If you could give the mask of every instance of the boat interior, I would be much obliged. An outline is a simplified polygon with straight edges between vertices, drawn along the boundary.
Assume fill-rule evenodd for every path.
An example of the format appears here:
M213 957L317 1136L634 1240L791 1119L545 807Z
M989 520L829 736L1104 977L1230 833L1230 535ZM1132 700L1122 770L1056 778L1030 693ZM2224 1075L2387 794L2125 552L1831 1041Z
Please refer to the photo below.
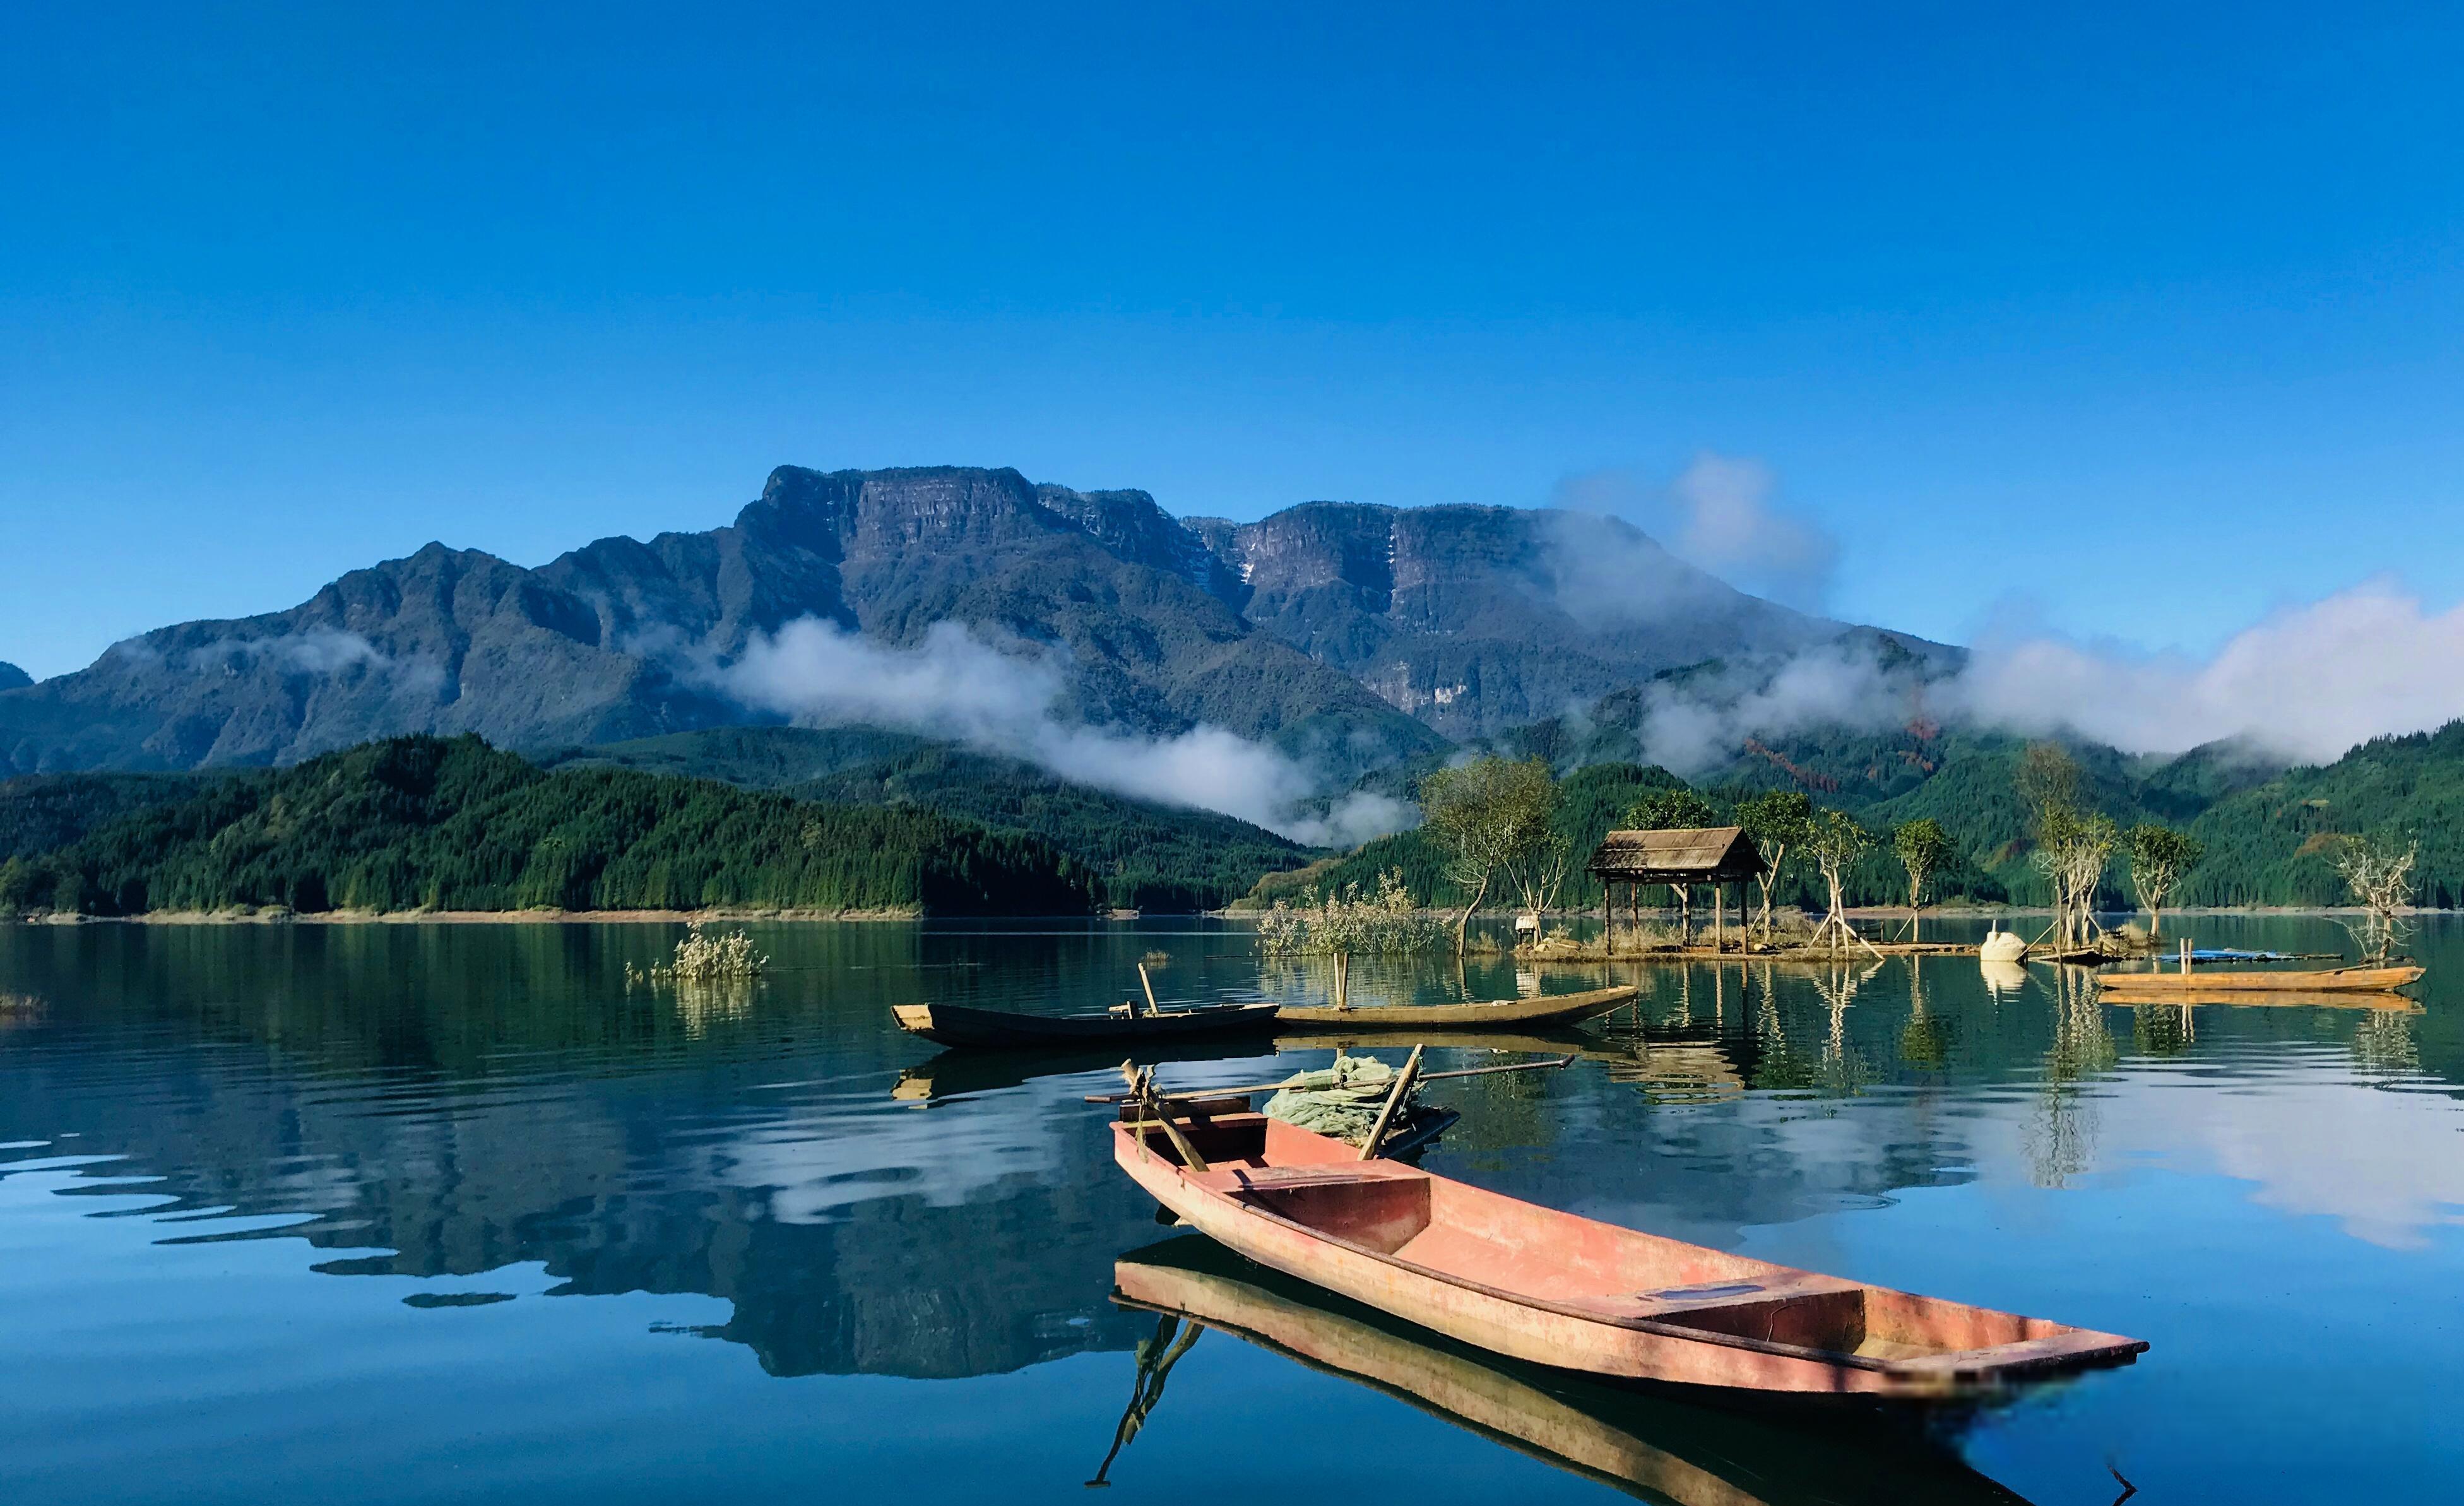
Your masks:
M1441 1279L1593 1320L1657 1329L1668 1326L1815 1351L1864 1367L1950 1374L2026 1368L2131 1342L2057 1323L1898 1292L1767 1263L1543 1208L1386 1160L1356 1161L1351 1147L1220 1101L1178 1124L1209 1170L1193 1178L1199 1185L1345 1245L1399 1262ZM1179 1161L1160 1125L1129 1123L1151 1154Z

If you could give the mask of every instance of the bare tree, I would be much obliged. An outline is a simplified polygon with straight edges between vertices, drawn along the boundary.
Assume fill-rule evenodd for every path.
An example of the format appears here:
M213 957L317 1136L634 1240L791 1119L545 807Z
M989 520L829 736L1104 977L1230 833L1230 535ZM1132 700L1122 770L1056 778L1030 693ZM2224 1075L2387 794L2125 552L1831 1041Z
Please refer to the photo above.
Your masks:
M1919 939L1919 921L1923 894L1928 876L1954 853L1952 841L1937 822L1930 818L1921 818L1902 824L1894 832L1893 845L1907 876L1911 940Z
M2399 849L2391 838L2345 838L2333 861L2356 902L2366 911L2365 943L2373 947L2375 958L2383 962L2397 939L2400 914L2410 907L2418 842L2409 842Z
M2135 827L2129 833L2128 850L2131 877L2143 908L2148 913L2151 939L2161 931L2161 911L2165 901L2181 878L2197 866L2204 856L2204 845L2195 838L2158 824L2148 823Z
M2065 948L2085 944L2091 933L2094 898L2120 837L2118 826L2108 817L2097 813L2082 817L2063 808L2049 808L2040 825L2039 842L2031 861L2053 887L2059 942Z
M1455 926L1457 955L1465 950L1467 924L1498 878L1553 840L1551 823L1558 792L1550 765L1538 760L1516 762L1487 757L1432 773L1421 782L1419 792L1426 827L1446 853L1444 875L1469 897Z
M1784 863L1804 845L1812 833L1813 807L1809 796L1800 790L1771 790L1740 803L1736 816L1766 865L1758 879L1761 892L1761 926L1766 945L1771 941L1772 892L1781 879Z
M1573 852L1571 840L1552 829L1545 838L1530 845L1507 863L1507 877L1518 894L1522 910L1536 917L1555 907L1563 884L1572 872Z

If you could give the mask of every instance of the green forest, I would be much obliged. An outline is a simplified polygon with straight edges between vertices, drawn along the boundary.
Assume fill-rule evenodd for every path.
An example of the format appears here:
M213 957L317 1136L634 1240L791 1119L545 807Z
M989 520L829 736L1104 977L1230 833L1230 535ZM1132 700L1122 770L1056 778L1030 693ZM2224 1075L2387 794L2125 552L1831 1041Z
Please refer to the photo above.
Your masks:
M734 727L680 734L574 750L543 761L551 767L618 766L718 780L833 804L918 807L997 829L1031 832L1069 854L1099 879L1107 905L1170 913L1217 909L1246 893L1262 874L1299 867L1318 853L1253 824L1216 812L1161 805L1073 784L1022 762L908 735L863 728Z
M1190 910L1374 884L1391 869L1423 903L1461 904L1436 842L1419 830L1382 838L1345 854L1318 854L1242 821L1095 792L1016 763L898 735L742 727L529 761L470 738L407 737L366 744L282 769L177 775L36 775L0 784L0 911L60 909L99 916L283 906L301 911L781 908L967 914L1082 914L1107 904ZM2327 905L2348 899L2333 859L2349 836L2419 845L2414 897L2422 905L2464 906L2464 721L2431 733L2372 741L2326 766L2277 769L2214 749L2163 762L2074 744L2078 805L2123 829L2162 823L2205 849L2171 898L2175 905ZM1903 824L1931 819L1951 840L1928 891L1931 900L2040 906L2052 897L2033 860L2034 817L2019 780L2029 744L2016 738L1924 730L1763 745L1692 787L1722 821L1757 793L1791 787L1862 823L1875 842L1847 876L1851 903L1904 903L1905 880L1888 839ZM1558 897L1563 908L1595 908L1602 897L1578 861L1646 795L1690 787L1658 766L1597 761L1560 778L1551 826L1576 861ZM2132 905L2127 861L2117 852L2097 893L2106 909ZM1793 864L1775 893L1780 903L1818 903L1815 875ZM705 769L759 788L689 776Z
M412 736L373 742L282 768L166 784L140 798L112 776L52 776L0 786L0 830L13 844L0 866L0 910L55 909L101 916L285 906L299 912L750 907L968 914L1086 914L1102 896L1099 877L1045 840L915 808L835 806L702 781L602 767L549 772L476 739Z

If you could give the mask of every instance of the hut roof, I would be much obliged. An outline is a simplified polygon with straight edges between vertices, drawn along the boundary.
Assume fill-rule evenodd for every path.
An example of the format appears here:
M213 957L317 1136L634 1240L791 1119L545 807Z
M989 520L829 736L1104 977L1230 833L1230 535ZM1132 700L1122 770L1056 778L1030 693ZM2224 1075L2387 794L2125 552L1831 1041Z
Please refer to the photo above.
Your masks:
M1586 864L1588 872L1604 879L1641 883L1734 881L1754 877L1766 868L1751 839L1737 826L1719 828L1610 831Z

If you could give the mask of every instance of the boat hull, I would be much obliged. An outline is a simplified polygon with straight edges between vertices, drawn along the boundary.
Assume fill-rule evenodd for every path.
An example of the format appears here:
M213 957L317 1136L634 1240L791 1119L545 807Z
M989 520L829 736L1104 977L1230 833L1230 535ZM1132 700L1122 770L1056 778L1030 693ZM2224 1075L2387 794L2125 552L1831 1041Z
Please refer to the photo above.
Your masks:
M2215 994L2247 992L2347 993L2387 992L2416 982L2425 975L2426 969L2416 965L2387 967L2357 967L2326 970L2254 971L2210 970L2103 974L2100 984L2107 992L2144 994Z
M1251 1260L1493 1354L1604 1377L1749 1392L1943 1400L1997 1392L2023 1376L2127 1362L2146 1346L2138 1340L1840 1281L1543 1209L1391 1162L1358 1163L1353 1147L1258 1115L1191 1119L1185 1132L1211 1166L1201 1173L1181 1165L1159 1124L1115 1125L1115 1161L1178 1219ZM1854 1324L1856 1347L1839 1347L1841 1324Z
M893 1014L901 1030L946 1046L976 1049L1080 1047L1220 1035L1270 1033L1276 1027L1276 1008L1269 1005L1221 1006L1135 1015L1042 1016L945 1005L893 1006Z
M1630 1004L1639 991L1633 985L1586 991L1505 1001L1434 1006L1372 1007L1364 1008L1286 1006L1277 1010L1276 1019L1284 1026L1336 1027L1348 1031L1528 1030L1544 1025L1575 1023Z

